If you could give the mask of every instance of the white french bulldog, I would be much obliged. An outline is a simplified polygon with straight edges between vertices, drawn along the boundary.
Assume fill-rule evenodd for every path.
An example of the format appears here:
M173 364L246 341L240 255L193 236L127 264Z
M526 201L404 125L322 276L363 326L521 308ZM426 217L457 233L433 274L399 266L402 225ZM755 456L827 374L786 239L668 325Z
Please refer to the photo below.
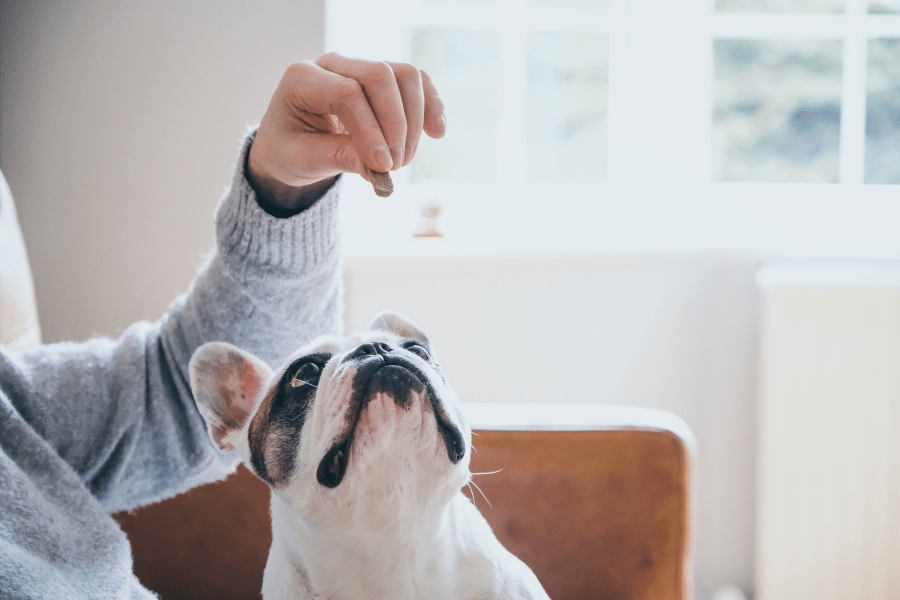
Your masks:
M205 344L194 353L190 365L191 388L214 443L224 452L236 449L250 469L270 486L273 541L264 574L263 595L266 600L285 599L307 600L418 599L436 600L549 599L533 572L499 543L481 514L460 489L470 481L471 432L463 417L458 398L449 387L431 354L428 338L401 315L385 312L374 319L368 332L345 338L323 336L300 350L276 373L254 356L221 341Z

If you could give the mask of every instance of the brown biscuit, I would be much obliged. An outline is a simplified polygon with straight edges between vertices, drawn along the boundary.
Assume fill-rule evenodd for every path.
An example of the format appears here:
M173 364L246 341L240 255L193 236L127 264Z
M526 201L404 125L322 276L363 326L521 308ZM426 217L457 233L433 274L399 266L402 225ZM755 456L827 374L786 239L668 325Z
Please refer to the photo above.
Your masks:
M391 178L389 172L377 172L366 167L372 185L377 196L382 197L388 197L393 193L394 189L393 183Z

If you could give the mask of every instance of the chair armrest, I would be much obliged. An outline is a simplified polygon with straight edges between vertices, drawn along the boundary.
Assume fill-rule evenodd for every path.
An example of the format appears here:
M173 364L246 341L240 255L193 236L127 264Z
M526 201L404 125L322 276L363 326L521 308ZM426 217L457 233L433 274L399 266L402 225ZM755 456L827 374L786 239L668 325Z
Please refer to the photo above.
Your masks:
M696 443L692 432L678 416L661 410L625 406L538 404L467 404L464 409L473 431L472 479L484 495L472 491L473 498L503 544L533 569L552 599L686 600L692 596L690 534L692 491L691 472Z

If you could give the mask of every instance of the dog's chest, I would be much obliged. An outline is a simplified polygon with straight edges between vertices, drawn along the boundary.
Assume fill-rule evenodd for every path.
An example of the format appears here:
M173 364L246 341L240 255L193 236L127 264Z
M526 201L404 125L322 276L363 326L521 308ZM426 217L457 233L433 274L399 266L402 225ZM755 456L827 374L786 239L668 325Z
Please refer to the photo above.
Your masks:
M309 530L295 521L278 499L273 497L273 543L266 569L266 599L289 598L343 600L381 599L400 600L460 600L491 597L483 594L472 594L476 581L482 584L487 580L479 574L483 569L472 569L474 556L485 557L479 552L466 553L459 543L472 535L455 530L450 519L441 531L424 531L411 528L408 521L395 527L396 535L387 536L378 532L318 531L308 538ZM460 496L452 503L469 502ZM456 512L465 517L465 511L450 510Z
M369 559L334 561L326 567L310 570L316 573L314 578L310 577L303 568L291 564L286 556L277 557L272 555L267 566L267 587L264 591L265 599L320 600L361 600L365 599L406 600L463 600L469 596L460 594L458 587L458 574L448 565L433 564L424 568L420 565L414 566L403 560L374 561ZM273 577L268 576L270 570Z

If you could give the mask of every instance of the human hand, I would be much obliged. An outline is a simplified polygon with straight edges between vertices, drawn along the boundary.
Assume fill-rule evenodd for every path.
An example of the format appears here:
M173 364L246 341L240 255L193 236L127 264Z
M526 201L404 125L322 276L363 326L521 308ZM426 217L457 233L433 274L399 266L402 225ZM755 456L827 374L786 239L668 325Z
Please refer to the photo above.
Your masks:
M374 179L368 169L381 173L398 169L413 160L422 131L433 138L443 137L446 127L442 103L428 74L410 64L354 59L330 52L313 61L298 62L288 67L270 102L251 147L247 162L247 177L266 201L288 211L301 210L313 203L341 172L359 173L370 182Z

